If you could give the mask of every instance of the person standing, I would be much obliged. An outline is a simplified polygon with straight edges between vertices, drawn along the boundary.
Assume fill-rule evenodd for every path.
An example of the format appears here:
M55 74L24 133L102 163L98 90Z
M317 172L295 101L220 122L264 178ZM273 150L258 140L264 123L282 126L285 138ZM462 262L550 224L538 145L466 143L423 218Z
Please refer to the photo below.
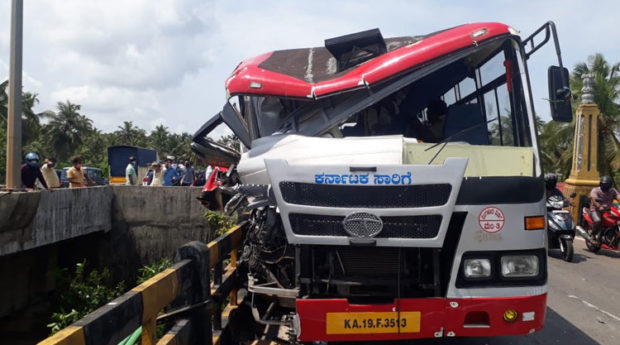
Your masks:
M50 189L49 188L39 168L39 155L33 152L31 152L26 155L25 159L26 163L21 166L21 174L22 186L29 189L35 189L35 184L37 179L46 189Z
M176 169L177 168L172 167L172 160L171 158L167 158L163 170L163 186L173 186L178 181L179 177L179 175Z
M130 156L129 158L129 162L126 168L126 185L135 186L137 185L137 176L136 169L135 164L136 166L136 160L134 156Z
M72 166L67 172L67 178L69 182L69 187L74 188L87 187L88 185L85 179L89 179L90 183L95 183L87 176L85 176L84 170L82 167L83 161L81 157L76 157L72 159Z
M163 186L164 173L164 169L163 171L161 165L159 162L155 162L151 164L153 169L152 178L152 182L151 180L150 186Z
M147 172L146 176L143 178L142 185L148 186L151 185L153 177L153 164L156 164L154 163L148 163L147 166L148 171ZM145 181L146 179L146 183Z
M185 161L184 166L185 166L185 170L182 176L181 182L181 186L190 186L194 184L195 180L195 171L193 167L192 166L191 162L187 161Z
M57 174L55 169L56 159L51 157L44 160L44 164L41 168L41 172L48 187L51 188L60 188L60 182Z

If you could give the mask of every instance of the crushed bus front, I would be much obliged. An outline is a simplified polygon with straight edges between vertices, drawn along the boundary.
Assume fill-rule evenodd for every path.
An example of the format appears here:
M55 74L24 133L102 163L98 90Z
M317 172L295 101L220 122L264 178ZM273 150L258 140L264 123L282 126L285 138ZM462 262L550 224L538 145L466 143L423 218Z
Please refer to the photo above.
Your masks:
M195 134L193 148L207 162L231 167L212 197L225 200L224 212L244 214L249 223L241 259L248 271L247 296L244 302L257 325L286 327L290 336L299 341L351 341L526 334L542 329L545 313L547 282L544 191L531 94L525 61L540 44L528 51L515 30L500 23L479 23L460 26L428 35L384 39L377 29L327 40L324 47L271 52L242 62L225 82L229 99L224 108ZM220 124L226 124L243 144L240 156L206 137ZM234 324L246 319L238 316L228 321Z

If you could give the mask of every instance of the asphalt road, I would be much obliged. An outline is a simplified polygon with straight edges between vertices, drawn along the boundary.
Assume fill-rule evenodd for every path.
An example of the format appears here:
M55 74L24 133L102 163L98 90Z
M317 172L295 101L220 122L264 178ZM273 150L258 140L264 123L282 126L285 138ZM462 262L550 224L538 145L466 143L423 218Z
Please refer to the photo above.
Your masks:
M552 250L548 261L549 273L548 305L545 325L542 331L530 335L486 338L463 338L432 340L421 340L408 343L412 345L424 344L449 345L528 345L532 344L591 345L597 344L616 345L620 344L620 252L603 250L596 254L587 251L583 240L579 238L575 240L575 257L572 263L565 262L560 258L558 250Z

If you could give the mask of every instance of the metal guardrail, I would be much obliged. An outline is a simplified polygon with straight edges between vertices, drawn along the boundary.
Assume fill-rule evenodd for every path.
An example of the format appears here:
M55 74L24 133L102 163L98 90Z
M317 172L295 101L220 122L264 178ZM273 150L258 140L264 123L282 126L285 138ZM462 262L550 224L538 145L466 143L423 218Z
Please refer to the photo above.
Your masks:
M84 317L80 320L39 343L39 345L117 345L131 335L142 326L141 345L188 344L211 344L219 342L219 337L213 337L213 330L221 329L222 305L230 293L230 304L227 309L234 308L237 301L236 291L238 287L237 252L242 246L245 230L245 223L235 227L206 245L200 242L191 242L179 248L174 255L174 265ZM174 322L173 327L156 343L157 322ZM230 257L230 264L224 270L223 261ZM168 313L158 316L165 307Z

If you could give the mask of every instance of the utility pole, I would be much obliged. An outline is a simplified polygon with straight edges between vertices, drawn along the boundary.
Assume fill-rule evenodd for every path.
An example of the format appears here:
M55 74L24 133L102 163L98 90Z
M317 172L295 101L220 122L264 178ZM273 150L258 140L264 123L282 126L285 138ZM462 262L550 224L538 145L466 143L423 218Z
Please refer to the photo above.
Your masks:
M6 188L12 190L16 190L21 188L21 176L20 165L21 161L22 127L22 121L21 117L22 109L22 52L23 30L23 0L12 0L11 17L10 63L9 82L9 95L7 123L7 147L6 170Z

